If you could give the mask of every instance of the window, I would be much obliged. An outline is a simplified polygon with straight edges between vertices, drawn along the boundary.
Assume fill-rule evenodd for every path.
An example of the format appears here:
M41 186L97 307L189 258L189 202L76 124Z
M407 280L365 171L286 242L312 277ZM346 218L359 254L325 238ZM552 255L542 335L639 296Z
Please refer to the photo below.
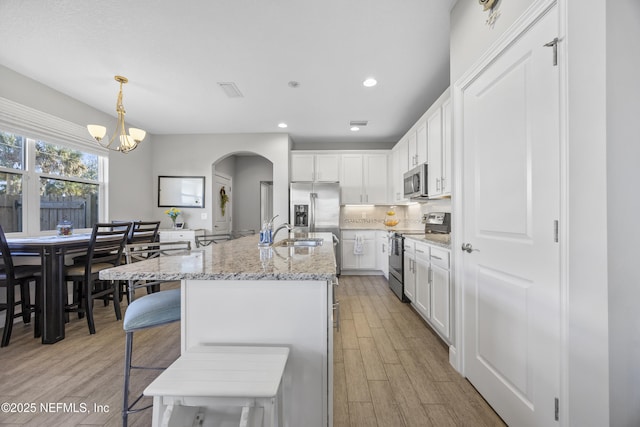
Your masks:
M63 220L71 221L75 229L91 228L101 218L100 194L104 186L101 180L104 156L97 154L83 151L72 144L68 146L29 138L0 130L0 222L6 232L24 232L28 234L36 234L41 231L55 230L58 223Z

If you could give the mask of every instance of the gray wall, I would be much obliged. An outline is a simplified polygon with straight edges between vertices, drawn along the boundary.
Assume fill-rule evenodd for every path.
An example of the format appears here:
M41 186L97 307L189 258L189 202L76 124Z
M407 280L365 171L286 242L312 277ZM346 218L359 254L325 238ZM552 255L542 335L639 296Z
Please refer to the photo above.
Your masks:
M607 204L609 208L607 215L608 240L609 284L610 394L611 426L640 426L640 315L640 270L637 266L639 251L636 244L640 239L640 195L636 187L640 180L640 143L637 124L640 113L640 50L637 43L640 38L640 3L636 0L607 1L606 15L607 37L606 45L607 53L606 69L607 79Z
M274 202L274 214L279 214L279 218L287 218L288 214L289 149L290 140L287 134L274 133L268 134L184 135L154 135L153 166L153 174L206 176L205 209L195 209L183 208L184 219L190 228L212 229L213 211L213 197L218 194L212 194L212 166L218 161L237 154L253 154L263 157L273 164ZM163 209L158 208L154 216L163 221L162 226L167 227L171 224ZM235 164L234 199L238 199L238 180L241 172ZM200 219L203 212L208 214L206 220ZM240 228L242 223L234 223L234 228ZM236 221L235 204L233 221Z
M265 158L257 156L236 156L236 173L234 179L234 196L235 196L233 221L235 229L253 229L257 232L261 229L260 218L260 181L272 181L273 173L273 164ZM286 222L289 219L285 216L284 218L280 217L276 221L276 226L282 222Z

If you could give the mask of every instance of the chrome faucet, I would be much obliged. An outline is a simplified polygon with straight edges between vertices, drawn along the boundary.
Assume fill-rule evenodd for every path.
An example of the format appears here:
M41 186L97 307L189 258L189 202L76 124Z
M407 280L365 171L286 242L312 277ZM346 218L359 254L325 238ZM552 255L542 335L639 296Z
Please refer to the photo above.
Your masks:
M272 235L272 242L275 242L275 238L278 232L283 229L285 228L290 232L293 228L290 224L286 223L284 223L282 224L276 228Z

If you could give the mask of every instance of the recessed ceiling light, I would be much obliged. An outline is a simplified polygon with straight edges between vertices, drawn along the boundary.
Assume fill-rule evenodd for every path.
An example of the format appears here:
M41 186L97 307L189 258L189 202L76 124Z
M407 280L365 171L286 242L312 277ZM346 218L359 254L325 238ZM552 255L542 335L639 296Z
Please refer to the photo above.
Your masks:
M373 78L368 78L362 82L365 87L372 87L376 85L377 85L377 80Z
M356 132L360 130L361 129L357 126L352 126L350 129L351 131Z
M286 128L289 126L286 123L282 122L278 124L278 127L281 128Z

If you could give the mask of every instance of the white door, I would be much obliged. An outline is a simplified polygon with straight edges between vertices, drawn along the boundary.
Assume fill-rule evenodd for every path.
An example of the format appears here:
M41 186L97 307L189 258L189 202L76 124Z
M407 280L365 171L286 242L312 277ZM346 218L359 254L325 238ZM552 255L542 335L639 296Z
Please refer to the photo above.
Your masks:
M214 217L213 234L230 234L231 230L232 206L232 179L230 176L217 172L214 175L213 195L214 205L213 213ZM222 191L223 187L228 200L223 208L223 200Z
M559 390L559 245L555 240L555 222L559 216L559 98L558 67L553 65L553 49L542 46L557 36L557 11L555 6L462 88L463 166L463 242L472 246L473 251L462 254L464 277L464 373L509 426L546 426L557 425L554 409Z

